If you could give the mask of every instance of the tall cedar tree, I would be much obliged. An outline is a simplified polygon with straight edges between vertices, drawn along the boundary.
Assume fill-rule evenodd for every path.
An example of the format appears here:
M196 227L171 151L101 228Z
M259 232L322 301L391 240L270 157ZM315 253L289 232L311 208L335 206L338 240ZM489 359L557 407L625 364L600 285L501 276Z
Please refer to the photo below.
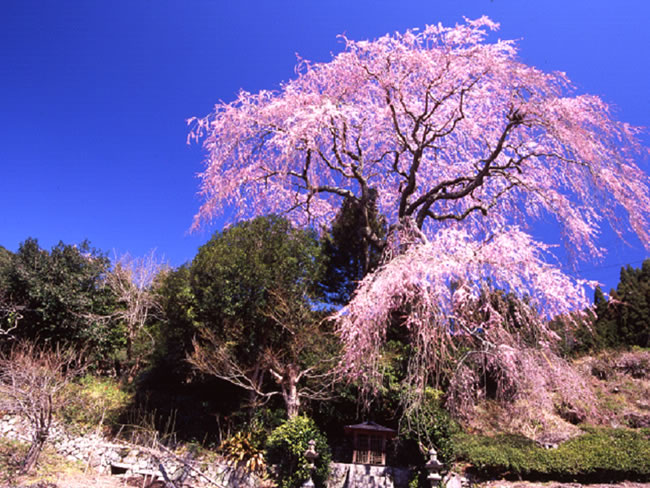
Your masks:
M355 289L366 274L372 271L379 265L382 249L365 238L368 233L373 233L381 237L385 235L386 230L383 218L377 212L376 204L372 206L368 221L368 228L366 228L365 219L362 206L356 200L345 198L333 222L330 231L323 237L323 252L326 265L321 283L326 299L333 304L343 305L349 302Z
M643 262L641 269L633 268L629 265L621 269L620 280L616 290L612 290L610 300L606 301L602 293L595 295L595 301L597 318L594 325L596 345L600 347L627 347L631 346L650 347L650 258Z

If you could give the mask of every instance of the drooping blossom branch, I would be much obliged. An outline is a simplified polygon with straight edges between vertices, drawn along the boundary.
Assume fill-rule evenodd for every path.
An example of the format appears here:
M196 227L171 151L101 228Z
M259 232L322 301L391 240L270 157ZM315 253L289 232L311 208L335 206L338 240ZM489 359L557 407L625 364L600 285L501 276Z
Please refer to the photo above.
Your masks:
M368 383L379 370L377 365L388 327L397 319L409 331L418 354L412 358L410 375L425 384L450 356L458 343L458 337L465 335L498 351L501 346L517 346L514 342L506 339L509 333L504 315L492 307L489 300L481 302L481 297L490 290L512 291L517 296L525 296L536 312L552 317L571 309L579 309L587 302L583 283L570 278L545 261L546 247L515 227L494 234L489 241L476 241L462 229L448 229L440 231L430 240L421 234L421 242L410 246L363 280L351 302L337 313L336 318L343 343L355 346L346 348L344 362L350 375ZM528 317L525 326L540 328L540 341L553 335L543 320Z

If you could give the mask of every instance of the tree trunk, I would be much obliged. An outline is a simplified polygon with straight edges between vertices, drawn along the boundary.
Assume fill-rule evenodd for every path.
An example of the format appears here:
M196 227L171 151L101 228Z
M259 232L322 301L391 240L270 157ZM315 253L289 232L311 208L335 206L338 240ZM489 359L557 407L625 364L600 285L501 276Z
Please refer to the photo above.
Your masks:
M298 416L300 408L300 400L297 383L298 383L297 376L293 370L290 367L285 378L285 384L283 387L283 395L286 406L288 419L292 419Z
M133 343L134 335L135 335L132 331L130 327L129 326L129 331L127 335L126 346L126 356L127 362L131 367L131 363L133 355Z
M45 442L47 438L47 432L39 431L33 441L29 449L25 458L21 463L20 474L26 474L30 472L35 465L42 450Z
M251 379L254 386L256 390L248 390L248 405L247 407L249 419L252 419L259 405L259 393L261 390L264 379L264 371L259 364L256 364Z

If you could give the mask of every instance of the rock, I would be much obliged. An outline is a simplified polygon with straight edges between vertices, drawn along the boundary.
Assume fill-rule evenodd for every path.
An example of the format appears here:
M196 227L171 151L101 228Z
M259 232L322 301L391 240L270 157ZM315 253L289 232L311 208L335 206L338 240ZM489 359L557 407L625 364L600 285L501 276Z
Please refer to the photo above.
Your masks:
M459 474L450 472L443 478L442 485L446 488L463 488L462 478Z
M646 428L650 427L650 414L642 414L631 412L624 415L624 418L629 427L634 428Z

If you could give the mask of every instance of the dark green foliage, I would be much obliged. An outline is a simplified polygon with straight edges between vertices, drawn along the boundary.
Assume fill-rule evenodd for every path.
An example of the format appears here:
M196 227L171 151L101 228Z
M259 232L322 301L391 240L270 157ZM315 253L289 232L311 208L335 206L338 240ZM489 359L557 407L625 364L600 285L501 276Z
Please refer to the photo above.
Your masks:
M226 318L259 319L269 300L269 290L281 290L301 298L305 291L313 290L318 277L319 266L318 257L319 253L317 241L312 233L293 228L289 222L279 217L269 216L239 223L213 236L211 240L201 247L191 266L191 284L197 300L197 317L202 323L219 322Z
M200 333L191 361L198 370L221 378L248 389L252 404L266 387L277 390L280 385L284 388L294 381L305 364L323 363L333 353L327 342L329 336L322 311L316 310L317 284L320 274L320 246L313 233L295 228L286 220L274 215L240 223L214 236L208 243L201 247L190 268L191 288L196 301L195 317ZM289 398L284 396L289 416L298 403L296 397ZM276 374L271 378L271 367Z
M333 222L329 234L323 239L323 249L326 265L324 275L321 281L321 286L328 301L337 304L346 304L350 299L360 280L369 272L376 268L381 257L381 249L367 236L383 237L386 231L384 220L378 213L375 204L370 205L370 212L366 214L368 207L355 200L346 198Z
M9 257L4 251L1 257L0 286L4 287L4 296L20 307L21 318L15 333L18 338L39 339L59 343L67 343L89 347L99 357L107 354L118 345L119 337L101 317L106 315L113 305L110 293L102 287L102 277L109 267L109 260L105 255L93 248L85 241L79 245L68 245L61 242L49 251L42 249L36 239L28 239L20 245L17 252Z
M120 421L127 423L143 418L163 435L168 428L169 420L173 419L174 434L178 440L220 443L222 433L237 429L250 420L246 415L238 414L242 395L235 387L225 382L195 374L187 360L187 356L192 350L192 340L197 333L195 297L191 285L189 264L163 274L160 284L156 289L162 312L158 320L150 330L155 339L155 349L152 353L151 366L140 376L135 384L135 395Z
M192 348L192 340L197 331L195 315L196 309L196 302L190 280L190 269L188 265L184 265L165 274L160 285L156 290L163 313L157 328L156 347L152 358L153 368L157 374L163 377L166 384L183 384L190 375L191 368L186 359Z
M312 361L316 348L319 361L326 353L318 342L320 332L329 322L318 328L323 313L311 310L319 272L319 244L312 233L295 229L284 219L272 216L240 223L214 235L199 251L192 263L167 273L157 290L163 313L155 329L156 349L153 355L152 367L137 383L137 394L132 408L136 410L154 410L164 418L175 415L179 438L218 441L249 423L255 411L244 406L255 400L255 395L223 379L214 378L192 369L186 358L194 351L192 340L196 338L208 354L214 345L203 338L206 331L211 332L218 343L232 345L232 357L261 389L267 390L279 387L268 371L270 358L281 361L297 359L300 364ZM277 320L293 314L297 309L316 319L309 335L295 329L295 323L280 325ZM280 295L289 307L281 313L274 309ZM295 358L292 347L296 338L306 336ZM280 407L283 398L277 395L266 405L273 409ZM309 317L300 317L310 324Z
M623 479L638 480L650 480L650 438L642 433L623 429L590 428L585 433L562 444L556 449L544 449L531 440L521 436L509 435L500 435L495 437L475 436L466 434L458 435L456 442L456 452L458 459L469 462L483 474L491 476L510 476L540 479L599 481L610 481Z
M269 216L243 222L214 235L210 241L201 247L190 268L192 292L196 298L196 320L203 326L218 331L226 341L236 341L238 357L250 364L255 361L264 348L276 341L282 339L266 314L274 292L281 292L285 297L297 300L306 300L315 288L319 272L319 247L314 235L306 231L294 229L287 220L274 216Z
M14 332L22 316L21 312L24 307L13 298L14 292L10 287L11 281L11 274L13 270L14 260L15 255L0 245L0 329L3 333L2 339L8 339L14 335Z
M456 437L456 455L458 459L468 462L483 473L498 476L510 473L524 475L533 472L546 472L549 468L546 464L546 451L533 441L522 436L512 435L500 435L493 437L463 434Z
M594 292L594 307L593 314L586 323L582 323L575 330L573 334L574 340L569 352L574 353L582 353L590 351L598 351L606 348L619 346L620 344L618 333L617 318L614 310L605 296L601 288L597 286Z
M439 459L445 463L451 462L455 455L455 447L454 438L460 431L460 427L442 407L442 398L443 392L427 387L423 401L417 407L413 407L404 414L401 424L400 436L405 439L409 439L426 449L433 448L437 451Z
M620 280L616 290L612 290L610 300L606 300L601 290L597 288L595 292L595 311L597 317L593 326L593 338L586 340L587 349L599 350L604 348L637 346L644 347L650 347L650 260L645 260L640 269L633 268L629 265L621 269Z
M595 288L594 295L594 303L596 319L593 325L593 349L601 349L613 346L618 343L616 319L609 310L609 303L599 286Z
M274 466L276 479L280 488L298 488L309 479L311 473L304 455L309 446L309 440L315 440L315 449L319 455L315 463L315 467L312 478L317 487L323 487L328 476L331 459L331 453L325 437L310 418L303 416L297 416L275 429L268 438L266 446L266 454L267 464Z
M8 276L10 272L12 266L13 260L13 253L8 250L0 245L0 290L6 287L8 283Z
M621 344L630 346L635 345L642 347L650 347L650 260L645 260L640 270L628 266L621 270L621 276L616 292L616 297L621 303L615 307L618 311L617 319L618 339Z

